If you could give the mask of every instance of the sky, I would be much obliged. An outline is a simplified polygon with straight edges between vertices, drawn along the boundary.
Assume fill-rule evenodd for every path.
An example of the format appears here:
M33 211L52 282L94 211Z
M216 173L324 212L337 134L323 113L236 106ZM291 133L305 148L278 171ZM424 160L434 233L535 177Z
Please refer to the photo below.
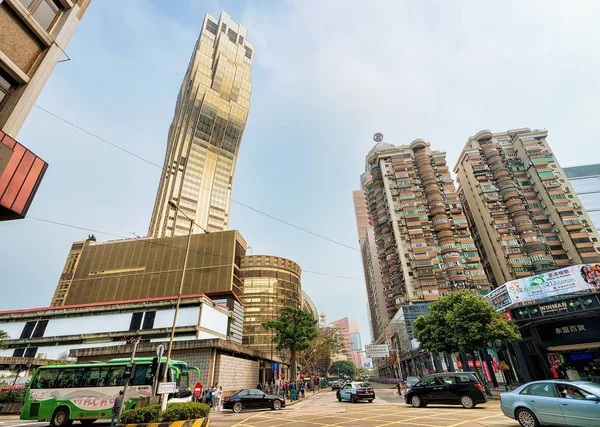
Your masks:
M375 132L383 132L385 141L399 146L423 137L434 149L446 151L449 166L453 167L468 137L483 129L498 131L523 127L549 129L548 141L562 166L597 163L588 153L594 153L600 129L598 115L600 56L600 1L355 1L344 0L252 1L180 1L176 2L132 0L93 0L66 50L71 61L59 63L35 104L152 162L162 164L177 94L206 12L218 17L222 9L248 28L247 38L255 47L251 107L238 158L233 187L234 200L338 242L342 245L303 232L233 202L229 229L238 229L252 248L248 253L284 256L303 267L302 286L330 321L345 317L359 321L363 344L370 342L366 293L352 198ZM72 242L85 239L92 229L122 236L146 235L161 171L35 108L16 139L51 164L26 219L0 224L0 310L48 306ZM40 219L70 224L83 230L51 224ZM95 232L101 242L116 237Z

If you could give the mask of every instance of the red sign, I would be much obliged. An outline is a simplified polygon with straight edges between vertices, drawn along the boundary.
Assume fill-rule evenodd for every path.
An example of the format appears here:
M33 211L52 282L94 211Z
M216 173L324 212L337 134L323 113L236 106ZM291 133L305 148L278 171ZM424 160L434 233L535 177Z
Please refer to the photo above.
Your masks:
M201 385L199 382L197 382L194 387L194 395L195 397L199 397L200 395L202 386Z

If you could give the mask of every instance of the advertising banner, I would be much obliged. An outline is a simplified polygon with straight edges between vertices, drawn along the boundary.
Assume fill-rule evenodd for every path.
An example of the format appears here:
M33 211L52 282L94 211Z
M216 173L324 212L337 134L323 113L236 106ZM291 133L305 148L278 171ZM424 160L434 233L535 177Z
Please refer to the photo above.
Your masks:
M567 294L594 290L600 288L600 265L584 265L580 264L507 282L484 297L499 311L514 304L542 300Z

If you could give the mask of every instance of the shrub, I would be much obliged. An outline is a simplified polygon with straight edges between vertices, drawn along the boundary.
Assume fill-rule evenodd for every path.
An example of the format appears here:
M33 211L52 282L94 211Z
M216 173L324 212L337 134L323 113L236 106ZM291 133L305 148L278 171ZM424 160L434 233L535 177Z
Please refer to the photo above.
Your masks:
M24 402L24 396L26 391L26 387L21 385L17 385L13 386L5 385L0 390L0 403L7 403Z
M160 422L161 406L162 405L156 404L124 411L120 418L120 422L124 424L132 424L143 423Z
M210 413L210 408L206 403L186 402L184 403L173 403L168 405L166 410L161 414L161 421L166 422L171 422L192 419L202 418L207 417Z

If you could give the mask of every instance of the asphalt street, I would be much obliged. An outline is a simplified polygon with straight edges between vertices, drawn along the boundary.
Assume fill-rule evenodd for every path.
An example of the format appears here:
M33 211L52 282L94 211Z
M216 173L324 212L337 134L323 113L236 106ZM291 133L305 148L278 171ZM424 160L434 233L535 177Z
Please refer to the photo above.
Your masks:
M388 426L439 427L518 427L518 423L504 416L500 410L498 400L492 400L471 410L466 410L459 406L430 405L425 408L415 408L404 404L404 400L394 394L394 389L376 389L376 398L373 403L363 402L356 403L338 402L334 392L329 391L310 396L306 399L279 411L264 410L256 411L245 411L237 415L231 411L215 412L211 414L211 427L281 427L285 426L302 427L334 426L347 427L381 427ZM48 427L48 422L22 421L16 416L0 416L0 427ZM93 426L104 427L111 423L102 421ZM74 423L72 427L78 427L79 423Z

